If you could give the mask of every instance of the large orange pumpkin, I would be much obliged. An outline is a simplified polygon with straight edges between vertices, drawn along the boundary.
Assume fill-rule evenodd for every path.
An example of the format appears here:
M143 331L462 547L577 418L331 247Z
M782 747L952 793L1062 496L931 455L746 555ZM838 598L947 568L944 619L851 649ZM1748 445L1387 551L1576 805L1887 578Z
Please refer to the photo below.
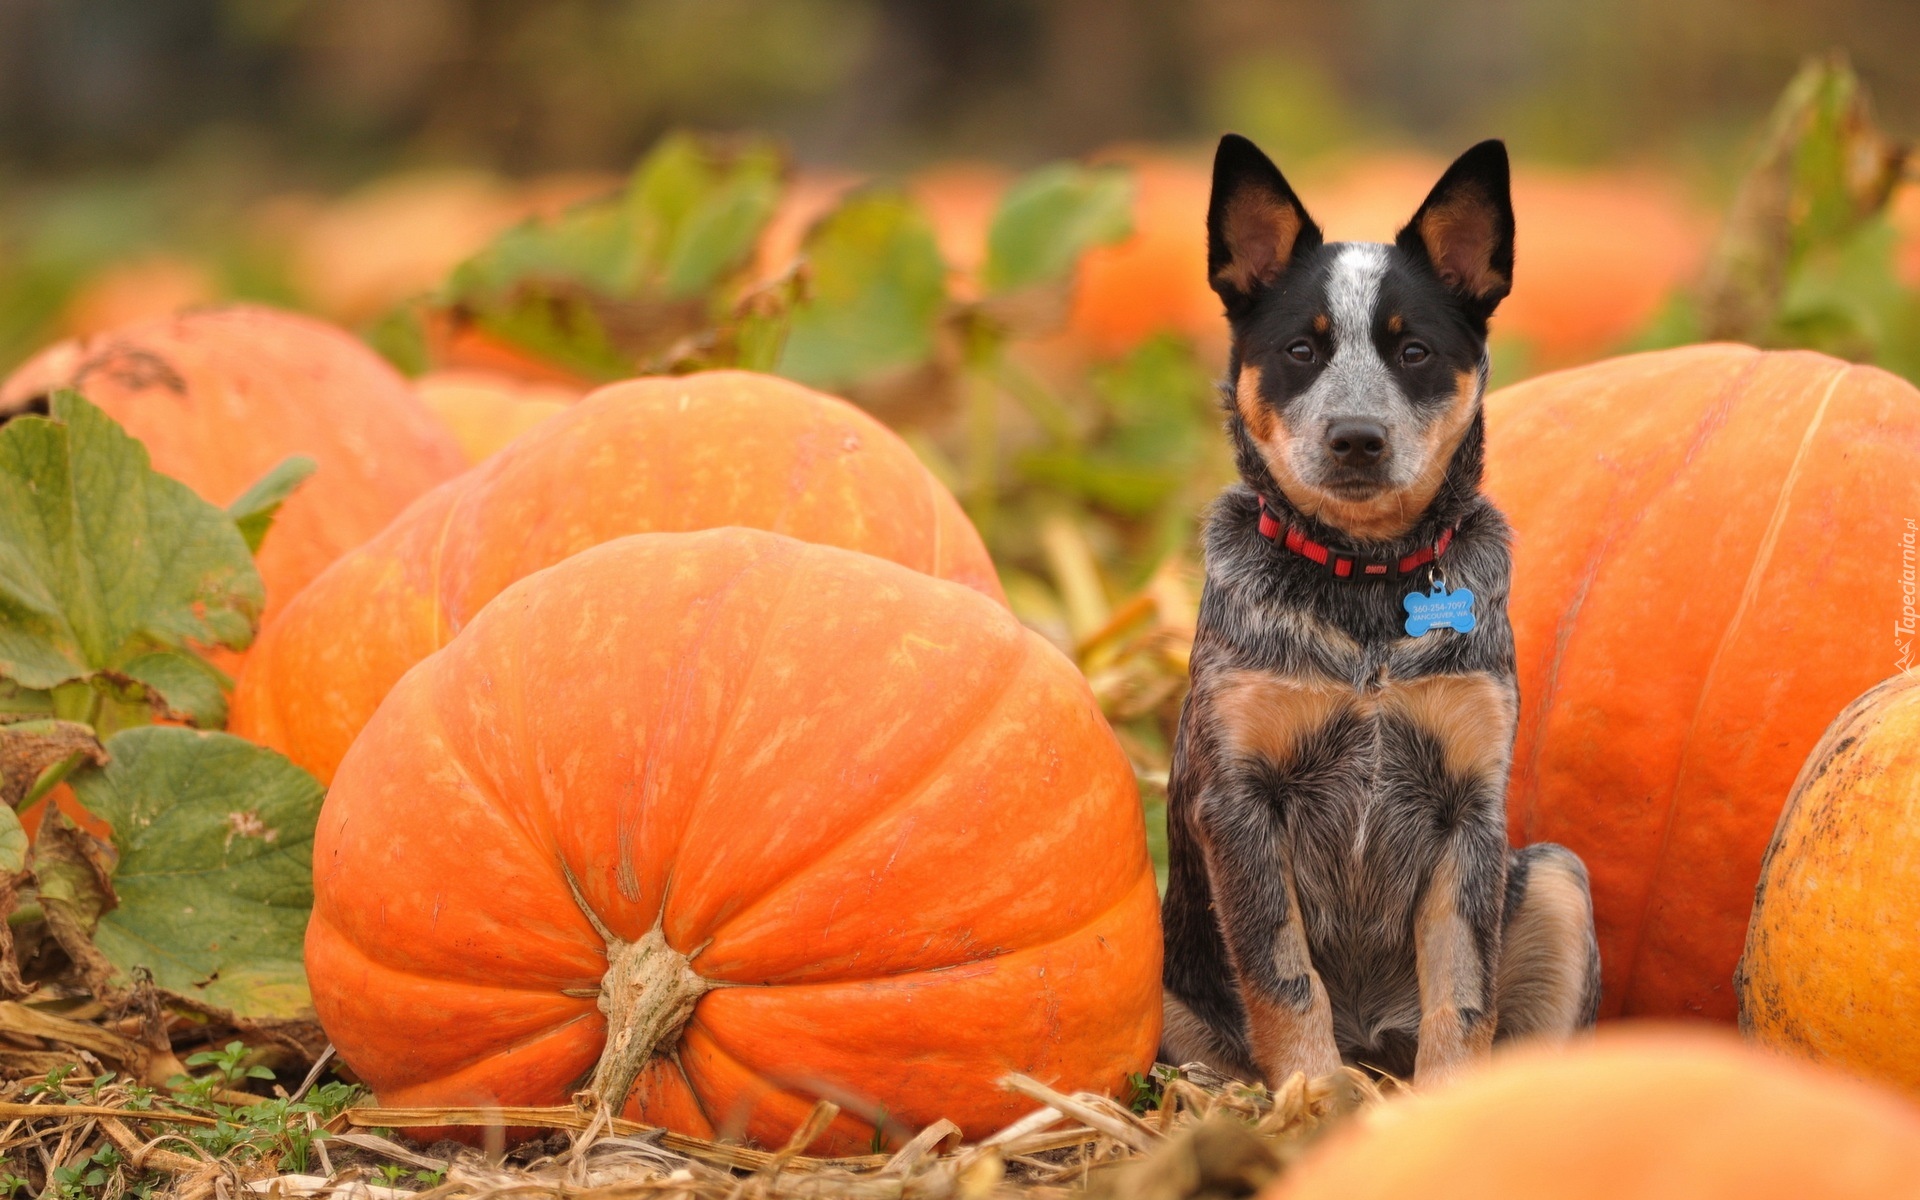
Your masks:
M743 525L874 554L1002 597L992 564L964 512L896 435L850 404L778 378L740 371L612 384L546 421L459 480L424 498L366 547L337 564L265 630L236 693L232 728L284 752L325 781L388 690L410 666L445 643L507 584L589 547L625 534Z
M1436 1200L1886 1200L1920 1197L1920 1112L1897 1097L1832 1073L1755 1052L1728 1036L1644 1031L1604 1033L1589 1044L1521 1053L1435 1094L1390 1102L1319 1145L1266 1196L1266 1200L1369 1200L1408 1197Z
M57 387L74 386L144 443L156 469L186 483L211 503L227 505L289 455L309 455L319 467L280 511L257 559L266 590L267 619L342 553L369 539L418 496L466 467L458 446L400 375L356 339L317 320L264 308L244 306L197 312L135 325L87 339L57 343L21 367L0 388L0 410L10 410Z
M1803 767L1766 855L1739 977L1742 1028L1758 1041L1898 1085L1920 1098L1920 675L1900 674L1867 692L1837 718Z
M1006 1071L1026 1072L1065 1090L1113 1091L1151 1063L1160 1022L1158 904L1132 772L1076 667L982 594L873 557L736 528L619 538L524 579L493 600L456 639L401 680L342 762L319 822L307 964L317 1013L343 1058L386 1105L562 1104L591 1072L595 1098L616 1105L637 1075L629 1116L706 1136L723 1129L778 1146L822 1096L843 1106L821 1150L865 1150L881 1117L909 1131L947 1116L977 1138L1032 1107L996 1085Z
M1602 1013L1734 1018L1733 969L1741 951L1763 852L1797 771L1835 712L1889 669L1898 601L1893 570L1905 518L1920 512L1920 392L1891 374L1814 354L1711 345L1634 356L1533 379L1490 396L1488 489L1516 526L1511 613L1518 648L1521 707L1508 811L1515 842L1561 841L1583 856L1591 874L1605 985Z

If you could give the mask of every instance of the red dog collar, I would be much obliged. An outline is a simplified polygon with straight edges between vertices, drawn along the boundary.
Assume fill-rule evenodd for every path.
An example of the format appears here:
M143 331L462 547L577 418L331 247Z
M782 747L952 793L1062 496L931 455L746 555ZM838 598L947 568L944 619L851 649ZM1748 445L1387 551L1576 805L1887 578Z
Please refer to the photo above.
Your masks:
M1456 532L1454 526L1444 530L1432 545L1423 547L1397 560L1383 560L1334 555L1328 546L1307 538L1299 528L1290 524L1283 528L1261 497L1258 529L1262 536L1294 553L1328 567L1329 573L1338 578L1404 577L1420 567L1433 562L1446 552Z

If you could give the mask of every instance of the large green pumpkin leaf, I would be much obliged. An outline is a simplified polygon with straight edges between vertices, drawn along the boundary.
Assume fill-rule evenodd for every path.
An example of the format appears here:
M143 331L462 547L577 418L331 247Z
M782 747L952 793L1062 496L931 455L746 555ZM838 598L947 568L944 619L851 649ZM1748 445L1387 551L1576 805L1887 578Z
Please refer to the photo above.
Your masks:
M249 642L265 596L246 543L231 517L179 482L153 471L145 448L75 392L55 392L48 416L16 416L0 429L0 674L27 688L44 689L120 666L147 652L195 643L242 648Z
M853 196L814 228L804 244L810 268L809 297L793 314L777 373L807 384L830 389L849 386L886 371L916 366L932 356L936 326L946 301L945 268L932 229L921 211L903 195L882 191Z
M99 948L122 973L145 966L159 986L247 1016L294 1016L311 1004L302 965L303 937L312 903L311 859L314 830L325 789L310 775L279 754L231 735L151 725L121 732L106 742L111 761L103 768L81 771L71 780L82 804L111 824L118 860L112 878L119 905L101 917L93 938Z
M1065 281L1085 252L1095 246L1119 241L1131 232L1133 187L1129 174L1123 168L1090 168L1069 164L1054 164L1029 173L1010 188L998 207L989 234L983 282L988 292L999 293Z

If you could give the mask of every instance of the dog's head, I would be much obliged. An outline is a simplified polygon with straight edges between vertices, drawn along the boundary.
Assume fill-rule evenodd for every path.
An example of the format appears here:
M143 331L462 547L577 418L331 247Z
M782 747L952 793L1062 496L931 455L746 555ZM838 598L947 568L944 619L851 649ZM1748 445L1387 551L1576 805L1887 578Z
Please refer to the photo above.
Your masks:
M1262 491L1277 489L1298 511L1361 539L1388 540L1408 530L1433 501L1465 439L1478 438L1488 319L1512 285L1514 229L1507 155L1500 141L1483 141L1452 164L1393 243L1328 243L1273 162L1248 140L1228 134L1217 149L1208 217L1209 281L1224 302L1234 341L1230 423L1249 482Z

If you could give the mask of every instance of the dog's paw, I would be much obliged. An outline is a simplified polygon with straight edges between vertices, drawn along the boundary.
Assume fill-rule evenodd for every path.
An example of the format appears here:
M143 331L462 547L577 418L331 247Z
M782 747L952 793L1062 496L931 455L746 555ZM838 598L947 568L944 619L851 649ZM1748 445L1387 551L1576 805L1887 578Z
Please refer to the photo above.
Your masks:
M1421 637L1434 628L1450 628L1463 633L1470 632L1477 623L1474 614L1474 594L1467 588L1449 592L1437 590L1429 594L1416 591L1408 594L1402 602L1409 615L1405 623L1406 633L1412 637Z

